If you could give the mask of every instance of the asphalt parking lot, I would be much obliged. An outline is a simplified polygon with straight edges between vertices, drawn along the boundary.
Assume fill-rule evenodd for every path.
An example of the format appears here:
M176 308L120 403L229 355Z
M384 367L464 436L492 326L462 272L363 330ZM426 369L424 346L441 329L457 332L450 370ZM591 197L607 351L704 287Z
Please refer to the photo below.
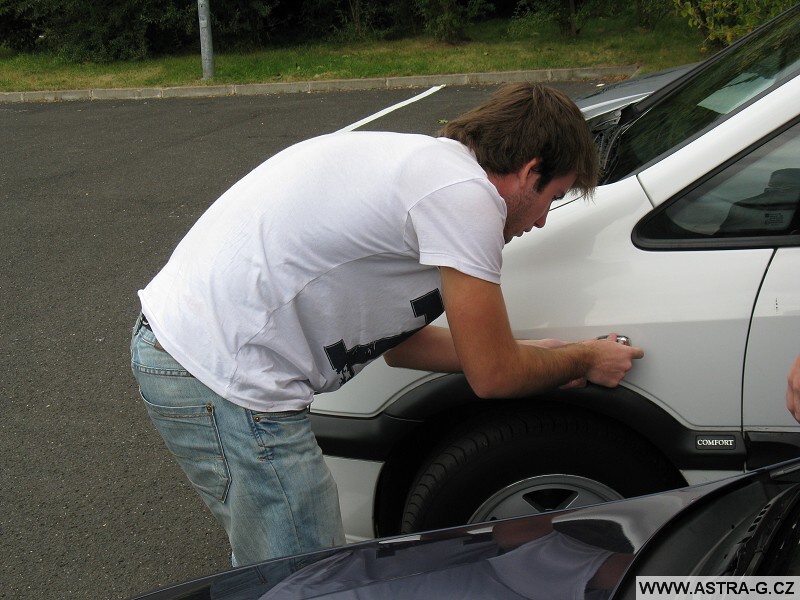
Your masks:
M166 451L139 403L128 363L129 332L139 308L136 294L165 262L176 243L211 202L238 179L275 152L299 140L343 128L420 93L425 89L388 90L214 98L0 104L0 256L3 265L0 274L0 393L6 413L0 424L0 448L3 454L0 530L4 551L0 560L0 598L122 598L166 584L224 569L230 564L227 541ZM490 95L494 86L446 87L360 127L433 134L441 124ZM574 96L594 89L595 81L553 83Z

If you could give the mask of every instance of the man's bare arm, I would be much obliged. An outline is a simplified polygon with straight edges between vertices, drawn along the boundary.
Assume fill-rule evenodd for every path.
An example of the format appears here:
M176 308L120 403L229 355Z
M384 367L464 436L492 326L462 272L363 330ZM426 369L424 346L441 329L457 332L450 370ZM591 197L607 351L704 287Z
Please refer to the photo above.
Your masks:
M550 389L584 378L591 382L610 387L616 386L632 366L634 360L642 357L644 352L640 348L624 346L609 340L593 340L547 349L536 345L520 344L513 338L500 286L470 276L450 268L441 268L443 295L455 352L461 369L475 392L482 397L511 397L527 395Z
M457 356L450 331L445 328L430 325L425 327L397 346L384 354L384 359L389 366L398 367L445 373L460 372L461 368L460 362Z

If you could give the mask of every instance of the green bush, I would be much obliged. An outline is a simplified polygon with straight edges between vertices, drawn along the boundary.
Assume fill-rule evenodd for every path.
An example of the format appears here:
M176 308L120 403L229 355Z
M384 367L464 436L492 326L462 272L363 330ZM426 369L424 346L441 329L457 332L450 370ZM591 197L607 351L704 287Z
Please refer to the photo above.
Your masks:
M615 7L613 0L519 0L516 7L514 17L510 31L511 35L517 37L524 35L524 31L531 27L535 27L545 22L552 22L556 24L563 35L572 37L577 36L587 20L594 17L609 14Z
M146 13L141 1L121 3L108 3L102 0L63 0L60 7L51 6L42 40L43 45L62 59L71 62L105 62L115 60L142 59L148 54Z
M196 0L128 0L112 2L104 0L0 0L0 34L5 45L15 50L25 51L40 50L48 52L67 62L108 62L118 60L134 60L157 55L178 53L187 49L196 49L199 43L199 29ZM274 24L271 17L278 0L211 0L212 28L215 44L219 48L258 47L266 41Z
M153 53L154 49L174 49L183 45L193 32L190 22L197 23L196 4L193 11L189 0L129 0L111 3L100 0L0 0L0 33L4 42L9 48L20 51L44 50L68 62L104 62L119 60L141 59Z
M687 18L690 26L697 28L704 34L706 48L717 49L729 45L758 26L795 4L795 0L674 0L675 7L681 16Z
M301 38L305 41L312 39L329 39L341 41L390 38L396 38L419 32L413 0L395 0L391 2L380 0L305 0L294 5L291 10L285 11L287 21L295 24L289 26L294 32L295 39Z
M40 3L36 0L0 0L0 39L8 47L15 50L29 51L35 49L36 44L43 32L42 17Z
M416 6L419 13L422 17L425 29L434 39L449 43L456 43L466 39L465 29L468 24L493 9L493 5L486 0L416 0Z
M67 62L107 62L119 60L133 60L197 49L199 42L197 0L10 0L0 0L0 35L4 46L19 51L45 51ZM423 28L437 40L451 42L463 41L466 26L479 17L492 12L494 6L487 0L297 0L290 2L279 0L210 0L211 28L215 51L237 51L262 48L276 41L305 42L327 38L358 39L386 37L395 38L417 33Z
M673 0L635 0L635 6L636 22L638 26L647 29L653 29L657 23L669 14L673 12Z

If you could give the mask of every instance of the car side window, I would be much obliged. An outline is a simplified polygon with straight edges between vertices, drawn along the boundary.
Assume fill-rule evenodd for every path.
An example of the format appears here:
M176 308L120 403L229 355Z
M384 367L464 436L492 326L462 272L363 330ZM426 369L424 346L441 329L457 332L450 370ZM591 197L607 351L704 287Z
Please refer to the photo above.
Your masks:
M657 209L641 221L634 232L634 241L638 247L653 249L684 249L696 247L719 248L800 245L800 123L796 123L757 148L753 149L698 185Z

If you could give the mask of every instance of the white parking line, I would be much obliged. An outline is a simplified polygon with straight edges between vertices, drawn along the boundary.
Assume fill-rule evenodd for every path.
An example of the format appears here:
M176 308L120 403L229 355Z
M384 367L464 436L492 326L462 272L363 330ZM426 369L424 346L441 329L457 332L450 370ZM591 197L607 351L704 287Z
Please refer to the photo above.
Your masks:
M439 85L429 89L424 92L404 101L386 108L370 116L356 122L337 131L336 133L339 133L352 131L393 111L403 107L416 101L424 98L436 92L445 87L445 85Z

